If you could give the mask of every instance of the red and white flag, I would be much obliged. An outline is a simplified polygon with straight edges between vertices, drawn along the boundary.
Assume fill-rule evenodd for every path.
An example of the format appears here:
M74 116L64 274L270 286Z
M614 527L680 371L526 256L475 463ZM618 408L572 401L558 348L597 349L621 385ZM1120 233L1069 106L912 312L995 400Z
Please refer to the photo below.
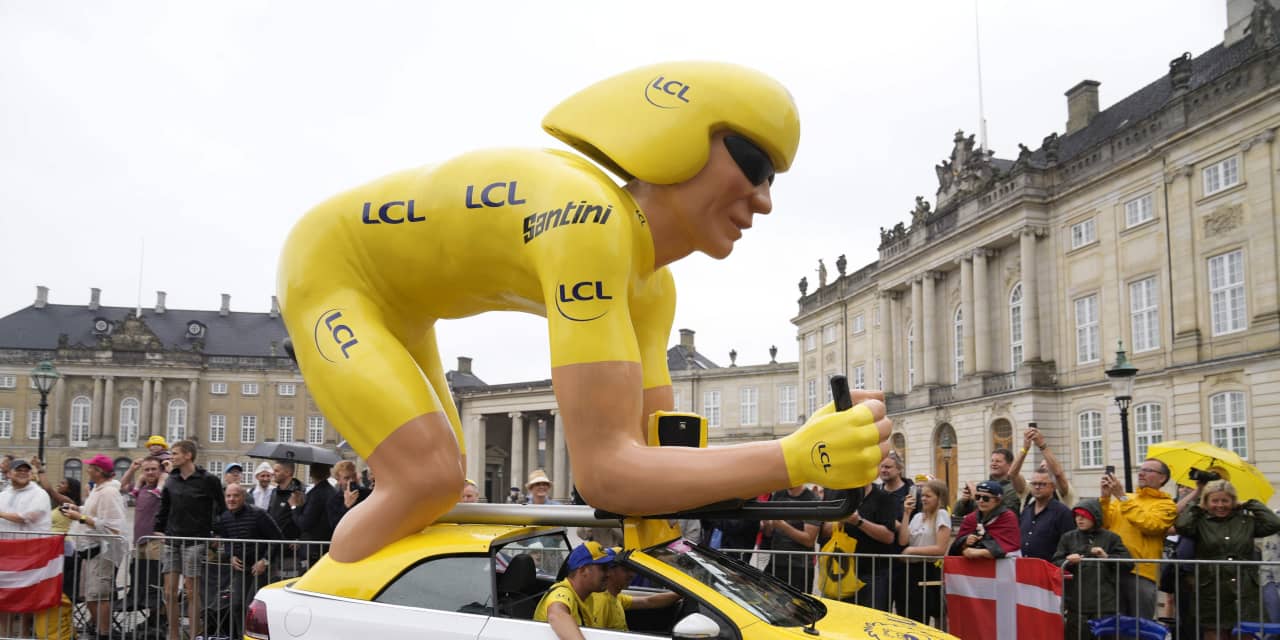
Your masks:
M945 561L944 571L949 625L949 632L965 640L1060 640L1065 632L1061 610L1063 579L1060 568L1038 558L1008 558L996 560L976 560L949 556Z
M57 606L61 602L63 573L63 537L58 536L0 540L0 612L15 613L36 612Z

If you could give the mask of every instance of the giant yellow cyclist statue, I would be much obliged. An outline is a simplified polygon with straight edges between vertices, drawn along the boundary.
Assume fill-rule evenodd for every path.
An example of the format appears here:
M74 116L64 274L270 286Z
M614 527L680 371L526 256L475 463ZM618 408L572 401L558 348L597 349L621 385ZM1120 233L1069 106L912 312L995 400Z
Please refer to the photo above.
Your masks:
M750 69L721 63L685 62L644 67L604 80L564 100L544 118L544 129L625 180L623 188L589 161L572 153L550 150L504 149L472 152L438 164L396 173L335 196L307 213L291 231L280 259L278 286L283 315L303 375L319 407L376 473L379 489L345 516L333 536L331 556L336 561L356 561L432 522L455 504L464 479L462 430L438 353L433 322L496 310L519 310L546 316L548 323L553 385L579 492L595 507L633 515L664 513L810 482L833 488L860 486L874 479L891 426L877 393L855 392L855 410L836 413L829 404L793 434L780 440L706 449L645 446L645 422L651 412L673 408L666 354L676 295L667 265L696 251L724 259L756 215L770 213L773 176L790 168L799 142L799 117L790 93L772 78Z

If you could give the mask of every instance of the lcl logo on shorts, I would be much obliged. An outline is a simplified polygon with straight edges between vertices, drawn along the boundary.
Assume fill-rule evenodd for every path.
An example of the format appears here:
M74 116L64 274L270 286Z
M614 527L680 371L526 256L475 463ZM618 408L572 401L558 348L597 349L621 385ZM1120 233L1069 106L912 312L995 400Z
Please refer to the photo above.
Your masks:
M556 294L556 307L561 316L574 322L588 322L604 316L609 311L607 307L598 314L583 313L582 303L594 301L611 301L613 297L605 293L603 281L583 281L571 285L559 284Z
M675 109L691 102L687 96L690 86L679 80L668 80L661 74L646 84L644 97L653 106L664 109Z
M828 472L831 466L831 456L827 449L828 445L823 441L816 443L811 451L811 458L814 465L822 468L824 472Z
M355 332L344 320L343 309L336 308L323 312L315 323L313 337L319 354L326 360L330 362L337 362L334 358L340 356L344 359L350 360L349 350L358 344Z

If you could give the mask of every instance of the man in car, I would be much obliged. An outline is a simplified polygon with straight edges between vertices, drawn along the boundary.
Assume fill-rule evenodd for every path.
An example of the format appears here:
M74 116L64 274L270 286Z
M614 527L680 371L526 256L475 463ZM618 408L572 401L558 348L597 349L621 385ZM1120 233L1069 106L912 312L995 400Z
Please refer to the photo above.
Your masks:
M592 594L606 589L606 566L615 561L617 556L612 548L604 547L595 541L589 541L574 547L566 562L566 578L554 584L543 596L534 612L534 621L548 622L559 640L582 640L581 627L600 627L599 622L585 601Z
M673 605L681 599L676 592L657 593L643 596L632 596L620 592L630 585L636 576L635 570L623 563L620 556L616 561L606 565L605 590L589 594L586 602L598 627L623 631L628 631L626 611L631 610L658 609ZM614 554L621 554L621 548L613 547Z

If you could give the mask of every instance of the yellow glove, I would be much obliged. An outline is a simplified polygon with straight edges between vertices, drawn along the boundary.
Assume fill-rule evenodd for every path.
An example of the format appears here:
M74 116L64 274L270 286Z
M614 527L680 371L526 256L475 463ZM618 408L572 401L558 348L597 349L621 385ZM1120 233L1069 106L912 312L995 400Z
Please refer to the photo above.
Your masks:
M865 404L860 404L847 411L837 412L829 404L816 412L799 430L780 440L791 487L810 482L832 489L847 489L866 485L875 479L883 456L881 437L874 414Z

